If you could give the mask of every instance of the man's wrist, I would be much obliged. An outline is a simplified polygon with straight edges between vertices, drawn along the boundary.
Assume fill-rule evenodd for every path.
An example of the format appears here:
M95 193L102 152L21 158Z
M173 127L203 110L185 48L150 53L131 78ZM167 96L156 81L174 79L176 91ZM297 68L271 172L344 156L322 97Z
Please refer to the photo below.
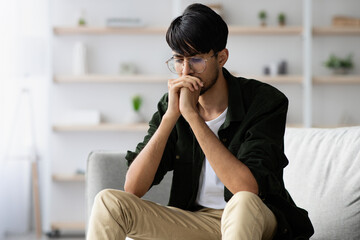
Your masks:
M187 112L182 114L183 116L189 124L194 121L202 120L203 121L202 117L200 115L197 111L189 111Z
M163 121L169 122L170 123L174 125L175 125L175 124L180 116L180 112L179 114L174 113L166 112L163 117L162 120Z

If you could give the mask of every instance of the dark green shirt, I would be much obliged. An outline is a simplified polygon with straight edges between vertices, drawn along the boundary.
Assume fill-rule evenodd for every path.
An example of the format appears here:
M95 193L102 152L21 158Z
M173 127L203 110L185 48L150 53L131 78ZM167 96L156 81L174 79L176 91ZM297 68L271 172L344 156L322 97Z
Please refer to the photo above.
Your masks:
M222 70L227 81L229 93L228 110L225 121L218 131L219 139L235 157L249 168L257 181L259 188L259 196L264 202L276 215L278 223L278 230L277 239L308 239L313 233L313 229L306 211L297 207L284 187L283 176L283 168L289 163L284 153L284 144L283 139L284 135L288 103L286 96L270 85L254 80L233 77L227 70ZM173 178L170 196L169 205L188 210L194 210L199 209L195 202L198 192L200 175L205 156L190 127L184 118L180 117L170 135L154 180L153 185L160 183L167 171L173 171ZM168 96L166 93L158 104L158 110L153 116L149 124L149 129L144 141L138 144L135 152L128 151L127 158L129 166L137 155L145 146L157 129L167 109ZM224 198L227 202L233 195L225 186L224 193Z

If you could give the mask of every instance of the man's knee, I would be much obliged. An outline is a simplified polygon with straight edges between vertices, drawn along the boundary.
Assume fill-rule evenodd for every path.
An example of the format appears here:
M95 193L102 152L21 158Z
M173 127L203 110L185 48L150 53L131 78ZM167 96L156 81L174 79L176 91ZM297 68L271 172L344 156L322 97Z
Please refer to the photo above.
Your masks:
M101 200L109 198L112 195L113 189L104 189L102 190L96 194L95 199L95 201L101 201Z
M223 234L225 234L226 230L235 231L239 230L236 234L240 235L243 234L249 236L258 236L253 239L261 239L261 236L265 235L265 239L271 239L276 230L277 221L273 213L262 201L256 194L250 192L242 191L234 194L227 204L224 210L222 222L222 226Z
M124 211L127 209L124 205L125 199L129 198L129 194L122 191L111 189L104 189L95 195L94 203L89 221L89 230L88 235L91 236L89 239L104 239L97 236L107 236L106 239L119 239L120 235L123 240L125 237L126 227L123 215Z
M102 190L96 194L94 201L95 204L104 203L113 198L114 194L114 190L112 189L104 189Z
M237 220L235 222L241 224L251 219L263 219L262 208L264 204L260 198L256 194L249 192L245 191L241 191L233 195L233 196L229 201L226 206L224 210L223 217L223 222L225 222L229 219Z
M106 206L107 208L112 205L116 205L118 206L124 204L126 205L126 201L127 202L135 200L132 198L138 198L132 194L120 190L112 189L104 189L97 193L94 200L94 205L101 206Z
M230 200L227 205L227 207L243 209L247 209L252 208L258 209L260 208L259 204L262 204L262 200L255 194L247 191L241 191L237 193L233 195L233 196Z

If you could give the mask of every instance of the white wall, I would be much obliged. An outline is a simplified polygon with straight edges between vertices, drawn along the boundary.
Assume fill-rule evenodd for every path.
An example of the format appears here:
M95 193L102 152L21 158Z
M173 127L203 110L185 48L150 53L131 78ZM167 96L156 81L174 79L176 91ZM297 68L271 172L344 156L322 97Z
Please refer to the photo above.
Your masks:
M120 64L127 61L135 62L142 73L166 74L168 71L164 62L170 57L171 52L166 43L164 36L156 35L151 36L133 35L126 36L116 35L83 36L73 35L69 36L53 36L53 74L72 74L72 48L77 41L84 41L89 51L89 67L91 73L118 74ZM131 111L130 98L135 94L141 94L144 98L143 113L148 120L156 108L157 101L167 89L166 84L52 84L50 88L50 100L51 122L55 124L57 120L66 110L88 108L101 110L105 122L124 122ZM147 1L143 0L110 0L106 1L94 0L51 0L51 26L64 26L75 25L81 10L85 8L87 24L93 26L104 26L106 17L141 17L148 26L168 26L172 18L172 1L164 0ZM228 44L230 56L227 66L230 70L242 74L261 74L263 65L284 59L288 61L290 74L298 75L302 74L302 38L298 36L259 36L230 36ZM72 173L79 169L85 169L87 155L91 150L100 149L124 151L134 148L136 143L144 138L142 133L56 133L50 134L52 172L61 173ZM345 123L360 124L360 109L355 107L359 100L360 85L344 86L340 85L322 86L314 86L314 124L337 124L348 121ZM258 25L257 14L259 10L266 9L269 15L269 25L276 25L276 15L283 10L288 15L288 24L296 26L302 25L302 1L275 0L271 1L261 0L254 1L244 0L237 1L223 0L225 19L229 24ZM85 220L84 183L51 183L51 202L48 210L50 221L81 221ZM313 44L313 75L329 74L321 64L331 52L342 54L354 51L355 68L353 73L360 74L360 60L359 37L315 37ZM360 17L357 11L360 7L360 1L318 0L314 2L314 25L330 25L332 15L336 13L348 14ZM277 85L290 98L289 123L302 123L302 101L303 91L301 85ZM183 0L182 7L192 2ZM215 1L200 1L204 3L212 3Z

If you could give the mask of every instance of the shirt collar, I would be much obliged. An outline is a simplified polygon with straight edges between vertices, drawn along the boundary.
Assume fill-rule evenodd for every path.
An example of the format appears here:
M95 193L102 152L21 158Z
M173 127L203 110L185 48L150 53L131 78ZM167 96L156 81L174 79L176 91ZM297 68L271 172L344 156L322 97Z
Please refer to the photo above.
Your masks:
M227 82L228 86L228 110L225 122L224 123L224 127L228 127L230 124L230 122L241 122L243 119L245 115L245 110L243 100L243 95L241 85L241 78L236 78L235 76L231 75L227 69L223 68L223 74Z

